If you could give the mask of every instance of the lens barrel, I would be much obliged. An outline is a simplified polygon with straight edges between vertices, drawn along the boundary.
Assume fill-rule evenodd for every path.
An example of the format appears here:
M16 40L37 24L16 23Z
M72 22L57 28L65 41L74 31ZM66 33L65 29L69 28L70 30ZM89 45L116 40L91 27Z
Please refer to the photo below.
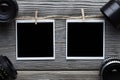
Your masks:
M112 23L115 28L120 29L120 1L118 0L111 0L100 9L104 16Z

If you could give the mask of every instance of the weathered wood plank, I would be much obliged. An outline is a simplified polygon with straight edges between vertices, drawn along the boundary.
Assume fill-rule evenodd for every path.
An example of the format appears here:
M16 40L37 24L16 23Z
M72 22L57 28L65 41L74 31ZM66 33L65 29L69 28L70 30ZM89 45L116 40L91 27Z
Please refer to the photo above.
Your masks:
M98 80L99 78L99 74L98 76L99 72L97 71L20 71L18 72L18 76L17 80Z
M39 16L54 15L69 15L73 16L80 15L80 8L84 8L86 9L85 11L86 15L90 15L101 14L99 10L99 8L107 2L109 1L107 0L63 0L65 1L61 0L63 1L57 0L33 0L35 1L31 0L18 0L19 8L19 17L22 16L34 16L34 12L37 8L39 12Z

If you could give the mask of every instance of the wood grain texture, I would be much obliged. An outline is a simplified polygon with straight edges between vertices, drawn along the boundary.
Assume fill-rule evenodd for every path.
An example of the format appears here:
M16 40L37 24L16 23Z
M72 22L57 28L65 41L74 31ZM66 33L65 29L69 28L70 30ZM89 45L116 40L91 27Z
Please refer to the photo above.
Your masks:
M55 19L56 25L55 33L56 47L55 53L56 55L56 59L51 61L45 60L47 61L16 61L15 54L16 56L16 35L15 28L16 30L15 24L14 22L6 26L0 25L0 54L8 56L18 70L98 70L103 60L69 60L69 61L65 59L66 55L65 57L66 44L65 46L66 40L65 41L66 37L66 20L64 19ZM80 13L80 8L86 8L85 10L85 14L88 15L101 15L101 13L98 9L110 0L17 0L17 1L19 5L19 12L18 17L27 16L33 17L34 16L34 12L37 8L39 12L39 16L58 15L74 16L78 16L82 13ZM106 21L105 44L105 50L106 58L109 57L120 57L120 31L117 31L110 23Z
M15 80L99 80L99 74L98 76L99 72L97 71L19 71L18 74L18 78Z
M99 8L101 8L101 6L102 6L107 2L110 0L61 0L63 1L59 0L33 0L35 1L31 0L17 0L19 5L19 16L34 16L34 11L37 9L39 12L39 16L54 15L66 15L77 16L75 15L79 16L81 12L80 13L80 8L84 8L86 9L85 11L86 15L95 14L100 14L100 12Z

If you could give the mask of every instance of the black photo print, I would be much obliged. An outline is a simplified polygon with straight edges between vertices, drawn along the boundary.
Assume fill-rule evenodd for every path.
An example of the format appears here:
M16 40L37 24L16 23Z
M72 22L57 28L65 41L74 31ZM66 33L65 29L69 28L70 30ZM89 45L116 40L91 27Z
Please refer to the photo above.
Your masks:
M17 60L45 60L54 59L55 57L54 48L55 50L54 38L55 32L54 34L55 25L54 20L38 20L36 25L35 23L35 20L17 20L16 25L16 56Z
M104 43L105 45L104 41L105 39L104 40L105 36L105 27L104 29L105 25L103 24L105 24L103 20L83 20L85 21L79 20L67 20L66 23L66 59L104 59Z

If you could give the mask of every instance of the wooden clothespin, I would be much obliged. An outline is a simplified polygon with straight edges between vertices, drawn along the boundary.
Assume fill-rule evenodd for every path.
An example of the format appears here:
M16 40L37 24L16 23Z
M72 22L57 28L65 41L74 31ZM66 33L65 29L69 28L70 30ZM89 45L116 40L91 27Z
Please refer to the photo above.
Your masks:
M35 14L35 25L37 25L38 15L38 11L36 9Z
M84 10L85 9L81 8L82 18L82 20L85 20L85 15Z

